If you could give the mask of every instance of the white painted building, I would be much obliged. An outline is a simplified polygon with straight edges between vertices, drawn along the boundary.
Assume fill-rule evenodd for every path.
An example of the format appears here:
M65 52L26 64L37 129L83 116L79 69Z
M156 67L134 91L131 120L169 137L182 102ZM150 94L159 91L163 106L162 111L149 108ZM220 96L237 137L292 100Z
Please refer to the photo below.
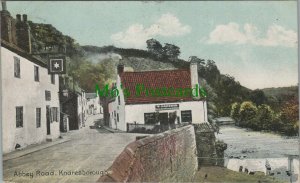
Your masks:
M12 18L6 8L5 3L2 3L1 20L1 40L0 85L1 92L0 109L0 116L2 127L2 141L3 153L7 153L13 151L18 148L22 148L32 144L54 139L60 137L59 124L59 100L58 96L59 88L59 81L57 75L49 75L46 63L42 60L31 55L31 42L30 29L27 20L27 15L24 15L21 21L21 15L17 15L16 19Z
M29 54L7 43L2 40L1 55L1 94L2 100L1 109L2 107L1 115L3 139L3 152L6 153L15 150L16 145L18 144L22 147L32 144L42 142L48 139L58 138L60 134L59 129L59 103L58 94L59 88L57 75L52 76L48 75L48 71L45 64L39 60L30 56Z
M87 107L86 106L87 110L87 114L89 115L93 115L102 113L102 108L100 104L100 98L98 94L96 93L86 93Z
M119 95L113 101L108 104L109 122L111 128L127 131L127 124L146 124L155 125L155 114L158 114L159 118L160 124L164 124L168 123L170 114L176 112L176 123L202 123L207 122L207 106L205 98L187 96L182 97L178 96L149 96L150 92L149 88L161 88L165 87L170 88L172 87L177 88L194 88L198 82L197 63L191 63L189 70L174 70L156 71L134 72L124 72L124 65L118 65L118 74L115 87L119 90ZM143 84L145 89L141 89L143 92L137 91L138 84Z

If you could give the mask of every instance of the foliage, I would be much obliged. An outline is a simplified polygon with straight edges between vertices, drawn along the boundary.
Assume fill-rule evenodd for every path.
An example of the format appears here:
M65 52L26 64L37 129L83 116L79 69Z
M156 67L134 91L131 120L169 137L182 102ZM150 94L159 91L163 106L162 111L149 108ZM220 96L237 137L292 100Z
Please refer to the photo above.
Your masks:
M246 101L242 103L240 109L240 125L246 127L251 125L252 123L253 125L253 120L255 119L257 112L257 108L253 103L249 101Z
M36 53L62 53L67 55L68 56L72 57L76 55L81 55L81 57L84 53L83 49L80 46L74 39L69 36L64 35L54 27L50 24L33 23L32 21L28 21L31 30L32 44L33 52Z
M267 99L263 91L261 90L257 89L250 92L250 100L256 104L256 105L260 105L266 103L267 101Z
M166 43L165 42L165 46L163 48L163 53L166 57L167 58L172 61L176 61L181 52L180 53L180 48L177 46L172 44Z
M297 99L295 97L294 99L287 101L283 106L281 112L280 118L283 122L284 124L282 129L285 133L290 134L297 134L299 129L299 104Z
M150 39L146 41L147 45L148 52L152 53L156 55L157 55L158 58L161 58L163 55L163 48L159 41L158 41L154 39Z
M237 122L241 121L240 120L240 113L239 115L240 108L240 104L236 102L232 104L231 107L231 111L230 116Z
M95 84L99 84L99 87L103 87L106 84L110 84L111 82L111 78L114 78L114 65L111 59L107 59L97 62L99 63L94 63L90 61L83 58L74 58L68 65L68 74L71 76L80 83L81 87L85 89L86 91L90 92L94 92Z
M251 125L254 129L258 129L267 130L271 128L272 121L274 121L275 115L274 111L271 108L271 107L265 104L263 104L258 107L257 117L256 115L255 123Z

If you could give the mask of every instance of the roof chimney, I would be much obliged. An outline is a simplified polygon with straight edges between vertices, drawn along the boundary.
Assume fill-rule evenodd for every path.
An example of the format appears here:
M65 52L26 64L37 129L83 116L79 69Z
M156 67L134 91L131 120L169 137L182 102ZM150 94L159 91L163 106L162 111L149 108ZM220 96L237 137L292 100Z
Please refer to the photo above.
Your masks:
M197 83L199 85L198 78L198 64L194 59L190 57L190 72L191 82L191 86L192 88L196 87ZM193 97L195 98L199 98L199 96L197 97ZM197 86L199 87L201 86Z
M31 42L31 38L30 27L27 21L27 16L25 13L23 16L23 21L21 21L21 15L18 14L17 16L16 29L17 42L17 46L24 50L28 53L31 54L32 48Z
M117 71L118 75L119 75L124 72L124 65L123 64L119 64L117 67Z
M23 21L26 22L27 22L27 15L25 14L23 14Z
M2 7L1 15L5 15L10 16L10 14L8 10L7 9L6 1L2 0L4 1L1 1Z
M22 15L18 14L16 16L17 21L20 22L21 20L21 16Z
M2 11L7 11L7 8L6 1L3 1L1 2L2 6Z

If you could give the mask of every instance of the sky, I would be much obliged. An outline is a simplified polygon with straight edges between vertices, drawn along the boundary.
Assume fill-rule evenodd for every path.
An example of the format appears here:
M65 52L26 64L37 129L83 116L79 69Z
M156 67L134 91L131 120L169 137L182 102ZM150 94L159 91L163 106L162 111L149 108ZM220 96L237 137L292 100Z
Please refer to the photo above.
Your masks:
M80 45L93 45L97 46L114 45L118 47L146 49L146 40L153 38L161 42L174 44L180 47L181 53L180 57L186 60L191 56L197 56L204 59L210 59L215 61L222 74L228 74L232 76L243 85L251 89L298 85L298 48L297 1L291 1L185 1L143 2L139 1L121 2L90 1L86 2L81 1L51 2L26 2L22 2L7 2L7 6L12 16L19 14L27 14L29 20L38 23L51 24L64 34L73 37Z

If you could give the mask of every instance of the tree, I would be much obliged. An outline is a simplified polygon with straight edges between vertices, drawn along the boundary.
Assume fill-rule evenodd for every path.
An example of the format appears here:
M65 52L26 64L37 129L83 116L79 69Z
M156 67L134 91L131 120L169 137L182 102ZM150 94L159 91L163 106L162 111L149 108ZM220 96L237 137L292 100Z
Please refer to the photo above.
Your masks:
M166 43L165 42L165 46L163 48L163 53L168 59L172 61L176 61L181 52L180 53L180 48L177 46L172 44Z
M283 125L282 129L286 134L290 135L294 135L298 133L299 127L299 104L297 98L294 98L285 103L282 108L281 111L280 119L282 120Z
M215 63L213 60L207 60L207 62L205 66L205 78L208 82L209 83L213 86L211 87L215 87L216 83L217 85L217 80L218 80L220 76L220 72Z
M230 116L237 122L239 122L240 118L240 113L239 115L240 108L240 104L236 102L232 104L231 107L231 111Z
M265 130L271 129L271 126L273 121L275 117L275 113L274 112L269 105L263 104L258 107L257 116L255 121L256 123L252 125L256 127L254 128Z
M246 101L242 103L240 109L240 125L243 126L249 127L249 126L253 121L255 118L257 112L257 108L253 103L249 101Z
M150 39L146 41L148 50L149 52L154 54L159 58L163 57L162 56L163 50L163 48L159 41L156 40L152 38L153 39Z
M112 59L105 59L100 61L100 60L96 63L94 63L90 60L86 60L86 59L79 57L81 58L76 58L72 59L68 65L68 67L67 71L70 76L74 78L74 80L78 82L81 88L88 92L94 92L95 86L98 83L99 87L103 87L107 84L110 84L115 77L114 66Z
M260 105L265 103L267 102L267 98L262 90L257 89L253 91L251 91L250 96L250 100L256 104L256 105Z

